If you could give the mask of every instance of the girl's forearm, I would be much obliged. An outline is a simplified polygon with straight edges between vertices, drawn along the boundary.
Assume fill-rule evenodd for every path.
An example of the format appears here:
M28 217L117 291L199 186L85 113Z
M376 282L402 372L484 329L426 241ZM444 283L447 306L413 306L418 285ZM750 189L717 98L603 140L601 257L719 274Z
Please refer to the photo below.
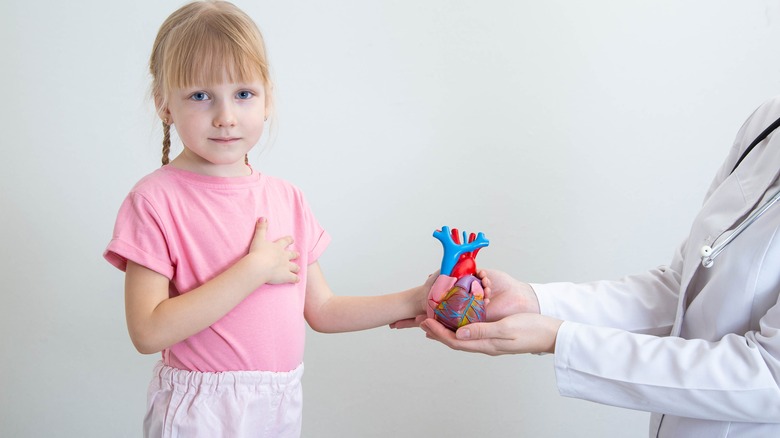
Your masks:
M377 327L405 319L412 318L423 313L422 303L423 289L422 285L408 290L385 295L373 296L341 296L333 295L317 309L316 315L306 316L310 326L316 331L326 333L336 333L363 330Z

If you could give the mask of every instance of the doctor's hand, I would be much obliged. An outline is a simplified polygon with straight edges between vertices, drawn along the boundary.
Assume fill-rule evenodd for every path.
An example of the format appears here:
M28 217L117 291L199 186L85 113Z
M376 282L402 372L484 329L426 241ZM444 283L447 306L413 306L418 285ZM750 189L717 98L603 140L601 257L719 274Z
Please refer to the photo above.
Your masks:
M420 327L425 331L428 338L436 340L453 349L463 351L481 353L493 356L505 354L540 353L554 353L556 340L558 331L563 321L553 318L537 314L525 313L520 313L506 317L498 322L482 323L474 323L461 327L454 333L433 319L427 319L421 323Z
M482 281L485 288L489 293L489 302L486 308L486 315L487 321L498 321L517 313L534 313L538 314L540 312L538 300L535 293L530 285L519 281L504 272L496 270L487 269L485 270L480 270L477 275Z

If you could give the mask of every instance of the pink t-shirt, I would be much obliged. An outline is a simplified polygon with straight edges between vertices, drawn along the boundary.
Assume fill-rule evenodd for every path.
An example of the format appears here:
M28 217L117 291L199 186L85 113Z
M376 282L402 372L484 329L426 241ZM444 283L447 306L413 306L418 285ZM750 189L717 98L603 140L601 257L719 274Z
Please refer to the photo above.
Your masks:
M245 370L290 371L303 361L305 326L303 314L307 266L316 261L331 240L316 220L299 189L285 181L255 172L247 177L226 178L205 176L165 165L139 181L120 207L112 239L103 256L120 270L125 270L128 259L170 278L170 296L186 293L218 275L247 254L258 217L268 218L267 240L273 241L289 234L296 241L290 247L301 255L296 261L301 267L299 284L263 285L222 318L206 329L162 351L164 364L181 369L208 372Z

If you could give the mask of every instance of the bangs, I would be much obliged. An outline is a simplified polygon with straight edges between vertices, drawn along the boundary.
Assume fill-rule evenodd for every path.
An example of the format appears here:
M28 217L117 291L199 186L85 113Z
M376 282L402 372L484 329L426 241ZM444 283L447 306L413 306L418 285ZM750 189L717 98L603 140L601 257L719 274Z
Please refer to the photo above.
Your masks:
M214 11L202 11L197 17L181 24L168 35L162 65L164 94L173 89L188 88L195 86L206 86L224 83L241 83L261 81L267 89L270 84L263 40L254 23L240 16L210 13Z

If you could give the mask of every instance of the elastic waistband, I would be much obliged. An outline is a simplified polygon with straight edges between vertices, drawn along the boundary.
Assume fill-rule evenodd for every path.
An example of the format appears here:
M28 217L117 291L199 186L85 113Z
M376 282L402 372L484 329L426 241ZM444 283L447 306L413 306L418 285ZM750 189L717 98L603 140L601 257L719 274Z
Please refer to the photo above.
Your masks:
M166 365L159 361L154 367L154 376L159 379L161 385L169 385L174 389L184 391L196 389L201 392L215 392L223 390L242 390L284 392L288 387L300 385L304 368L303 363L290 372L252 371L201 372L177 369Z

